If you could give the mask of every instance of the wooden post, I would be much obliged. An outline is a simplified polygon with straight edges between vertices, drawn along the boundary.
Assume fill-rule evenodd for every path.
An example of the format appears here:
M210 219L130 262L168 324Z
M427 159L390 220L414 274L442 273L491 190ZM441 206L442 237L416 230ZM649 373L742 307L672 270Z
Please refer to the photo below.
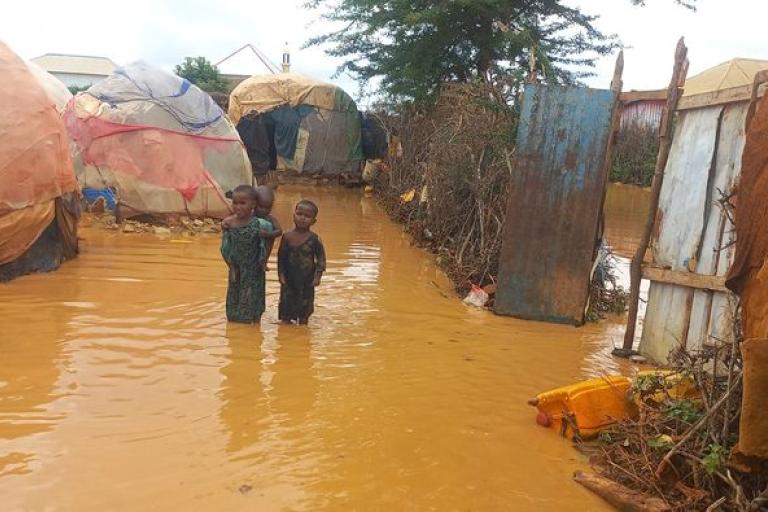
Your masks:
M599 496L609 503L618 510L629 512L668 512L672 509L660 498L634 491L620 484L598 474L580 471L576 471L573 477L575 481L585 487Z
M767 82L768 82L768 70L762 70L757 73L753 81L751 97L745 122L745 131L748 129L756 109L759 96L759 92L760 86Z
M659 204L659 199L664 177L664 173L671 147L673 126L672 120L682 93L687 73L687 48L684 43L684 38L680 38L676 47L674 68L668 90L666 107L662 115L660 130L660 144L652 184L650 208L641 240L632 261L630 270L631 282L628 316L623 345L622 349L614 349L613 354L622 357L628 357L632 354L637 318L643 261L650 242Z
M603 164L602 175L604 182L598 221L597 234L593 255L593 274L597 263L596 259L598 255L604 232L605 221L604 208L607 192L607 186L609 179L610 170L613 160L614 147L619 128L621 116L621 95L623 87L624 52L621 50L618 55L616 60L614 72L610 87L616 96L612 111L611 123L611 127L607 144L605 158ZM588 286L590 286L593 275L591 274ZM589 310L589 303L585 309Z

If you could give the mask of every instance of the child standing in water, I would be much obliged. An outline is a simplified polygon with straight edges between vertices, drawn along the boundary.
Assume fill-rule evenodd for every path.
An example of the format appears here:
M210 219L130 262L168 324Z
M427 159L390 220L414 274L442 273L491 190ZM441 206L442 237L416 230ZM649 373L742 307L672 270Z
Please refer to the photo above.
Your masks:
M315 287L319 285L326 267L325 250L319 238L310 228L317 221L318 207L310 200L301 200L296 205L294 215L295 229L283 235L278 253L278 271L281 288L279 308L279 319L286 323L296 322L306 325L314 310L314 297Z
M246 185L240 185L234 189L232 199L234 214L223 220L224 230L221 247L221 253L229 268L229 276L226 303L227 321L242 323L259 323L265 308L265 274L263 262L265 246L262 236L272 228L270 223L252 214L256 206L257 194L253 187Z
M262 234L265 243L264 266L265 271L269 271L268 262L273 250L275 238L282 236L282 229L277 219L271 213L274 203L275 197L273 189L267 186L263 185L256 187L256 197L257 203L254 211L254 215L266 221L270 224L271 228L268 228L268 232Z

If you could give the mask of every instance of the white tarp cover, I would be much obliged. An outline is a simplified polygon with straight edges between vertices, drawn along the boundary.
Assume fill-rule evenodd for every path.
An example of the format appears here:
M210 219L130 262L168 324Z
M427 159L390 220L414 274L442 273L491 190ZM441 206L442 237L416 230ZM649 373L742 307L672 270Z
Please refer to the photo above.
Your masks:
M253 182L246 153L235 128L217 104L206 93L182 78L142 62L138 62L116 70L114 74L75 97L74 104L65 117L70 135L78 142L78 156L82 156L85 166L78 170L78 180L82 187L99 189L110 187L116 189L119 204L136 213L164 214L173 213L222 217L231 210L224 194L241 184Z

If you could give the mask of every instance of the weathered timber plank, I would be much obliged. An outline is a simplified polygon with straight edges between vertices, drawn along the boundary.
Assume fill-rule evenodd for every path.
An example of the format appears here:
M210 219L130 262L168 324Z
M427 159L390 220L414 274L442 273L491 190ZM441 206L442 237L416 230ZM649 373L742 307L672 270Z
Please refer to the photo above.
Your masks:
M725 277L721 276L705 275L650 266L643 266L643 278L655 282L677 285L696 289L729 292L725 285Z

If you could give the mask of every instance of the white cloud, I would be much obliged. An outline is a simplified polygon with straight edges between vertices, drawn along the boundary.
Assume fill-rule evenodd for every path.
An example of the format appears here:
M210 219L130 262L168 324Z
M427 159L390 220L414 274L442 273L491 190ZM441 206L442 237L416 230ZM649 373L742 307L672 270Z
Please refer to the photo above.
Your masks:
M215 63L246 43L254 44L270 57L273 62L279 65L286 41L291 49L293 69L329 81L340 61L329 57L319 48L301 49L306 40L328 26L321 24L309 27L318 14L302 8L303 0L263 1L256 0L192 1L174 0L157 1L141 0L124 1L102 0L83 0L76 3L52 1L4 2L0 23L0 38L22 57L31 58L44 53L66 53L108 56L120 64L142 59L170 70L186 56L204 56ZM335 81L354 94L358 85L345 77ZM264 73L263 67L255 66L252 73Z
M693 12L674 5L673 0L647 0L645 7L632 7L629 0L569 0L568 4L581 6L585 11L601 15L597 25L602 31L618 34L623 44L629 47L625 51L624 89L651 89L666 88L670 79L676 43L680 37L684 37L689 50L690 76L730 59L739 57L768 59L768 50L762 40L764 18L768 11L768 3L764 0L699 0L698 12ZM613 71L615 56L601 59L596 70L598 75L587 82L594 87L608 87Z
M215 62L247 43L255 44L278 65L286 41L291 49L294 70L329 81L340 61L323 54L320 48L300 49L305 40L329 27L323 23L312 23L318 14L301 8L305 0L223 0L219 1L183 0L149 1L81 0L75 3L58 0L39 1L4 2L0 23L0 37L22 57L29 58L48 52L102 55L121 63L142 59L169 69L186 57L202 55ZM700 12L692 13L674 5L673 0L648 0L645 8L632 7L629 0L567 0L572 5L578 5L587 12L602 15L597 25L604 31L618 34L626 46L625 89L665 88L669 78L675 43L681 35L687 38L692 74L734 57L768 58L768 51L762 43L763 21L768 11L767 0L700 0ZM588 84L598 87L608 87L615 57L600 59L595 76ZM355 96L358 87L348 76L333 80ZM264 72L258 65L254 73Z

